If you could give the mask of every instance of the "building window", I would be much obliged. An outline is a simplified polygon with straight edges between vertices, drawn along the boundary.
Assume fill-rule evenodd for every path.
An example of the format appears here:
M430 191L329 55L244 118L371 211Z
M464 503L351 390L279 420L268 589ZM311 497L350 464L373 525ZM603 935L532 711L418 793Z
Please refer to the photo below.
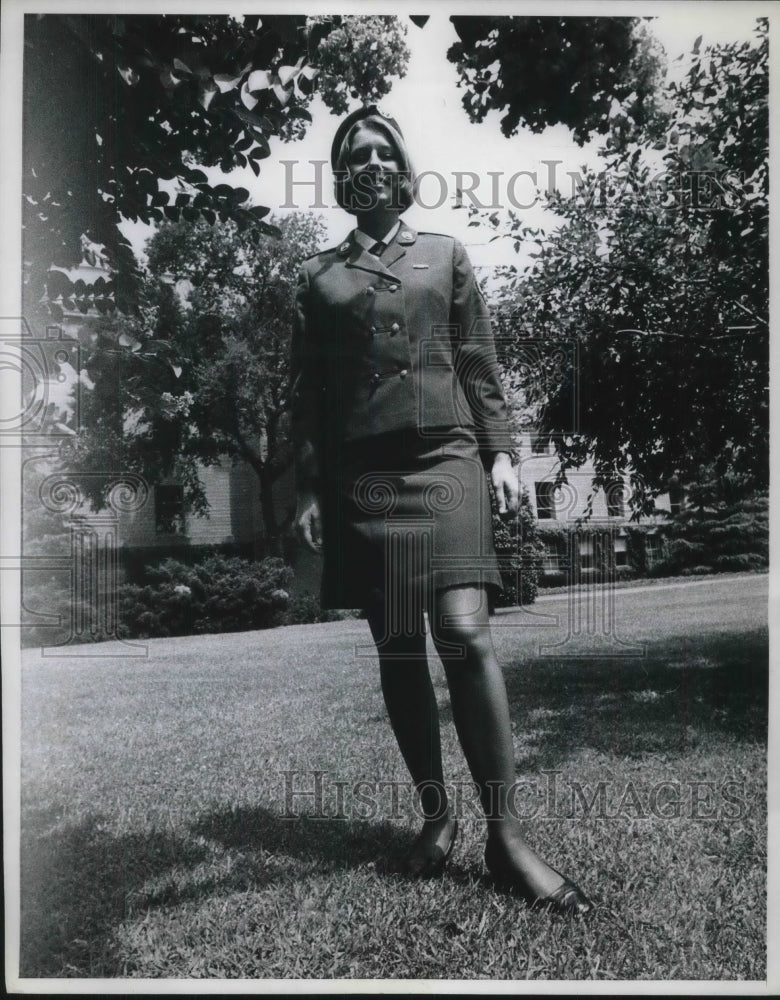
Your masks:
M554 572L559 570L560 566L560 562L558 548L554 542L544 541L543 546L544 551L541 557L541 568L543 572Z
M592 535L585 535L579 539L579 561L581 570L588 570L593 568L594 564L594 540Z
M540 520L545 519L555 519L556 513L554 494L555 490L555 483L547 481L544 481L535 483L535 487L537 511L537 516Z
M647 568L650 569L659 562L662 556L662 540L658 535L648 534L645 537L645 559Z
M608 484L605 491L606 497L608 517L623 517L625 514L625 508L623 484L621 480L615 480Z
M617 535L614 540L614 559L616 567L624 566L628 565L627 541L627 537L623 535Z
M185 525L184 518L184 487L179 484L167 484L155 486L155 529L158 534L183 534Z

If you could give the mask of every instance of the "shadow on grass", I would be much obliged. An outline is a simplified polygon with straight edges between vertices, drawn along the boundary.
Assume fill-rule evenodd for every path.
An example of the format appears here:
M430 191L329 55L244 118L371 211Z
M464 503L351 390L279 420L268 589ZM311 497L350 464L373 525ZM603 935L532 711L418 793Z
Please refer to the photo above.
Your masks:
M303 815L287 818L262 807L235 807L211 813L196 823L193 829L196 834L219 843L225 848L258 851L274 856L286 856L324 873L332 871L375 863L378 871L391 872L396 868L405 846L397 827L387 822L330 818L324 819Z
M407 845L397 826L385 822L318 820L303 816L288 820L265 808L228 808L201 816L184 836L168 830L115 835L101 816L90 816L76 826L58 831L42 812L32 817L22 835L21 892L22 897L20 972L23 977L113 977L126 975L113 931L125 920L137 921L155 909L208 899L223 894L258 891L280 883L374 863L378 872L393 873Z
M528 747L517 763L524 771L554 766L564 757L583 748L630 758L650 753L685 754L711 737L758 742L766 741L768 717L768 646L766 634L717 634L647 643L646 657L590 659L582 658L536 659L508 664L504 670L513 721L518 739Z
M166 903L171 891L163 878L177 868L193 868L206 858L207 848L171 833L154 830L117 836L110 833L102 817L93 815L70 829L43 831L37 826L42 817L22 831L21 867L21 931L20 972L22 976L80 976L85 977L121 975L121 969L115 968L111 952L111 929L134 911ZM155 880L161 880L153 890L144 888Z

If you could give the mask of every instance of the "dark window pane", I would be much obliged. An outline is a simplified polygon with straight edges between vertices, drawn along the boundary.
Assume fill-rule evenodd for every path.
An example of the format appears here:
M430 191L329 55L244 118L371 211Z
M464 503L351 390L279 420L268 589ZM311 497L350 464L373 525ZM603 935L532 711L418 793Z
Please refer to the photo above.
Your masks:
M535 484L537 511L537 515L539 519L555 519L556 513L554 499L554 483L543 481Z
M625 513L625 506L623 496L623 485L618 479L608 485L606 489L606 498L607 502L608 516L613 517L622 517Z
M156 532L160 534L182 534L184 530L184 490L182 485L176 484L166 484L155 486L155 524Z

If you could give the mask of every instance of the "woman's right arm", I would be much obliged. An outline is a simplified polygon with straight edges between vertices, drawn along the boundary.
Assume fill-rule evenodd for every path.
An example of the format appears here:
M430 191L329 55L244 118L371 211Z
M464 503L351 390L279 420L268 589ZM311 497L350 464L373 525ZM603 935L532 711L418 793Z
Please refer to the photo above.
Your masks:
M290 363L292 434L294 456L297 504L294 524L300 537L309 548L316 552L321 552L320 465L320 444L319 437L322 426L322 369L309 319L309 273L303 268L300 273L296 292Z

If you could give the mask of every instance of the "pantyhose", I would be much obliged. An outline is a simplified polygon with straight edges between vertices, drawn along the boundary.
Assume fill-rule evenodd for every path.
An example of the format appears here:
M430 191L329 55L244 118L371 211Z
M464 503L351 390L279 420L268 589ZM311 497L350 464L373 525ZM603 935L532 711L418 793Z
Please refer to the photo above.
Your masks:
M457 586L436 591L429 614L431 636L445 670L455 726L488 823L488 837L496 840L508 861L536 895L545 896L560 886L562 876L544 862L525 842L518 819L507 808L507 797L516 778L508 701L503 677L491 641L486 590L477 586ZM392 613L384 599L377 595L366 612L379 655L382 692L396 740L418 791L425 820L422 838L418 839L419 851L448 838L452 823L443 780L438 707L428 668L423 610L407 618L402 629L391 629Z

